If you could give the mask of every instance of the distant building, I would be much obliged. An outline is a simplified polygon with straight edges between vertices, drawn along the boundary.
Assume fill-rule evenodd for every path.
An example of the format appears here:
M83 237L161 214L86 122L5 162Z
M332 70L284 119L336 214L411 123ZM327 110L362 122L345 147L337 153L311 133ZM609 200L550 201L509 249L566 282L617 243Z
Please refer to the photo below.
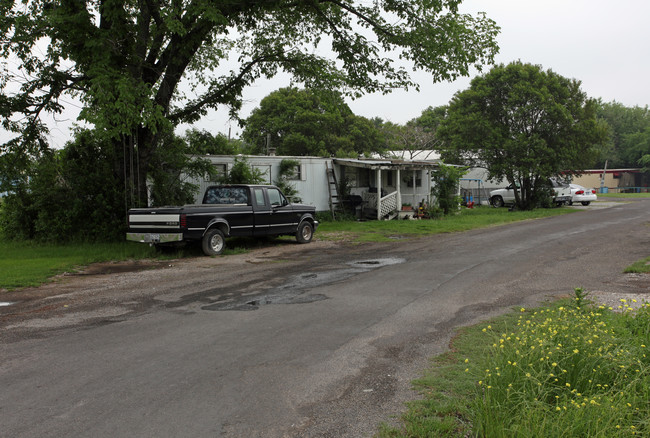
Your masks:
M573 177L572 182L587 188L594 188L602 192L649 192L650 177L639 168L632 169L602 169L584 170L577 176Z

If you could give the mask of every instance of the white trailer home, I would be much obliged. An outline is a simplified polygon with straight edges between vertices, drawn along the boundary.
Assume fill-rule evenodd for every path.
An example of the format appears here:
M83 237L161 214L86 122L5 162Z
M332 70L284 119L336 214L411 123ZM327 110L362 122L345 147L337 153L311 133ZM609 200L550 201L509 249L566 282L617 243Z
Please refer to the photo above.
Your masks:
M339 202L350 202L350 200L339 199L340 182L344 182L350 189L350 195L359 200L358 205L359 213L366 217L379 219L395 217L401 209L402 205L407 204L415 207L422 202L429 203L431 190L431 172L439 166L439 160L412 161L389 159L347 159L297 156L246 156L245 158L252 167L261 171L265 178L265 183L273 184L279 177L280 163L284 160L294 160L300 163L296 171L296 178L289 181L297 190L302 203L315 206L317 211L332 211ZM229 172L235 161L236 156L200 156L211 162L221 175ZM201 202L203 193L208 186L218 183L214 181L195 181L191 181L199 186L196 202Z
M280 163L284 160L294 160L300 163L295 173L295 178L288 181L297 189L302 203L315 206L317 211L326 211L330 209L326 170L326 164L331 166L331 158L311 157L276 156L244 156L249 164L255 169L259 170L265 178L264 183L274 184L279 176ZM237 157L224 155L210 155L199 157L208 160L217 168L218 174L225 174L230 171ZM196 202L200 204L204 192L208 186L218 184L218 182L205 180L201 181L191 181L200 186L196 196Z

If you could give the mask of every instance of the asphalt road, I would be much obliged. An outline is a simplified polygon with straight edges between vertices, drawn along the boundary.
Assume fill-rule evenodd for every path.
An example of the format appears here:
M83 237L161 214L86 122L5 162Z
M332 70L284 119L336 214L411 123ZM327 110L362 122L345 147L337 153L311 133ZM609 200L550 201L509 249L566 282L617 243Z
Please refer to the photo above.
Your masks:
M648 276L622 276L622 268L650 254L650 200L589 208L580 213L469 232L384 244L357 245L323 242L301 245L289 243L236 256L178 261L135 272L93 273L62 278L54 284L0 296L0 301L13 300L16 304L0 308L0 437L371 437L380 421L387 421L403 410L403 402L418 396L410 390L410 381L427 367L429 358L446 350L455 329L502 313L516 306L528 306L571 293L575 287L612 294L632 292L650 295Z

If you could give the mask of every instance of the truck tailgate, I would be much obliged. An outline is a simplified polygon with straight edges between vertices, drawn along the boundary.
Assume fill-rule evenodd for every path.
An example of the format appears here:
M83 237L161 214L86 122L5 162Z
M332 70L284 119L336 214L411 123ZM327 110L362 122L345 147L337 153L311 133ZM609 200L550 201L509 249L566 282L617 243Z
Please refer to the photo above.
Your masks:
M128 228L127 239L132 241L152 243L161 243L181 241L183 237L181 226L181 214L179 209L131 209L128 215Z

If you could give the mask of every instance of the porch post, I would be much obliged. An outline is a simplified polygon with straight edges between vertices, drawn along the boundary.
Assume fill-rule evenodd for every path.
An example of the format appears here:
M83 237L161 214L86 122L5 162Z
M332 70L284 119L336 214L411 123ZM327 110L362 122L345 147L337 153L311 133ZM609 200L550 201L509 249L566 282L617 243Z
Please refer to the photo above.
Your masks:
M377 220L381 220L381 168L378 168L376 172L376 177L377 197Z
M432 172L429 168L427 171L426 169L427 181L427 196L426 194L427 205L431 205L431 182L432 176L431 174Z
M413 204L417 204L417 195L416 176L416 170L413 170L412 173L413 194L413 200L412 202Z
M398 167L396 171L396 176L397 180L396 181L397 201L397 207L398 211L401 210L402 203L401 196L401 179L400 168Z

